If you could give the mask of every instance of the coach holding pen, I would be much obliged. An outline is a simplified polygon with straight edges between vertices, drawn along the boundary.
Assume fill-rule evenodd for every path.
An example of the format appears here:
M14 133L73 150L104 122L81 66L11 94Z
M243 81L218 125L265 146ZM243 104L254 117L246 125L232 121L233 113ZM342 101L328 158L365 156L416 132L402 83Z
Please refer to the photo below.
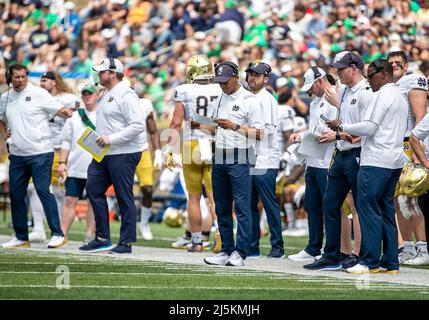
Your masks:
M247 256L251 230L251 220L250 197L251 193L250 158L254 154L253 145L262 138L263 117L262 107L256 97L250 92L244 89L238 82L238 66L231 62L223 62L215 67L216 76L214 81L218 82L223 92L221 96L217 98L213 116L216 120L218 125L216 133L215 153L212 172L212 181L215 204L222 244L221 252L215 256L204 258L205 263L215 265L243 266ZM236 243L234 243L232 208L233 200L235 204L235 212L238 227ZM200 125L201 130L206 128ZM212 126L210 131L215 132Z
M87 192L93 209L96 223L96 238L86 245L80 248L81 251L90 252L110 251L114 253L132 253L131 243L136 241L136 211L133 193L133 183L136 167L141 157L145 131L145 120L144 112L140 105L138 95L122 81L124 70L123 65L118 59L104 59L100 65L92 68L99 74L100 84L106 88L98 103L99 107L96 116L96 131L99 135L96 141L99 146L103 147L109 145L111 146L106 155L100 162L93 160L88 168ZM113 184L121 213L121 225L119 243L113 250L110 237L108 206L105 193L111 184Z

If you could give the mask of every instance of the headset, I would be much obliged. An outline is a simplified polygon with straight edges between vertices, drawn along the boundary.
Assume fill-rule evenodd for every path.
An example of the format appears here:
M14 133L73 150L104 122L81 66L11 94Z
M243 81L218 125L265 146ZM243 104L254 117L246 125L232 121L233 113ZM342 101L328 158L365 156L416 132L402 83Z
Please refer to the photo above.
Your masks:
M320 72L318 67L316 66L312 66L311 69L313 71L314 77L314 81L315 81L320 78L321 78L322 74ZM310 93L308 93L309 97L312 97L312 93L308 92Z
M235 63L228 61L224 62L222 62L218 64L215 64L215 73L219 67L223 65L227 65L231 67L233 70L234 75L238 75L239 71L238 67Z
M21 70L22 66L26 72L27 76L29 73L29 72L28 68L20 64L15 64L8 66L8 67L5 72L5 76L8 87L12 83L12 79L13 71L16 69L20 68Z
M109 69L116 69L116 65L114 60L113 58L109 58Z
M370 75L367 74L367 78L370 79L377 73L385 69L384 68L384 67L380 61L380 59L377 59L373 61L370 65L374 66L375 68L375 72L374 72Z
M350 52L349 54L348 52L349 62L349 66L356 66L354 67L358 68L359 61L355 59L355 56Z

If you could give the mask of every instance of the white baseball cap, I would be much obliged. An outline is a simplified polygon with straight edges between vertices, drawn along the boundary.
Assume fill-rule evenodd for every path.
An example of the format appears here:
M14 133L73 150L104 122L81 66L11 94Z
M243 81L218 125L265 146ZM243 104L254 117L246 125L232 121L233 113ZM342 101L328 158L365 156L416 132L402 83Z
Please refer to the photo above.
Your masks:
M326 73L323 69L316 67L314 67L307 70L304 75L304 84L301 89L301 91L306 91L310 90L310 89L316 80L321 78L326 75ZM317 68L318 74L314 72L313 68Z
M122 63L117 59L110 58L106 58L105 60L104 58L101 64L97 66L93 66L92 69L98 73L104 71L108 70L113 71L117 73L124 73L124 67Z

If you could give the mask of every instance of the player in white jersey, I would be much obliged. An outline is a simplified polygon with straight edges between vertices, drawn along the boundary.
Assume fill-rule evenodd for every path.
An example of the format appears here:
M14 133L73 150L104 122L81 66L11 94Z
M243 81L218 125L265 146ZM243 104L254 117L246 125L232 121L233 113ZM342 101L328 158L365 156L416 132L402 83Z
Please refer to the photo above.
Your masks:
M62 142L60 136L66 120L56 116L49 119L49 128L51 132L51 137L54 147L54 159L52 168L51 189L56 199L59 210L63 209L65 196L65 190L61 183L64 183L63 179L60 180L58 173L60 151ZM59 104L72 110L75 110L79 105L80 99L72 93L74 91L67 85L59 74L55 72L48 71L42 75L40 82L40 86L49 92ZM30 205L33 217L33 230L29 235L29 241L44 241L46 238L43 222L44 213L42 205L38 196L35 191L34 185L31 183L29 186L28 191L30 199Z
M157 129L153 105L151 101L147 99L139 99L140 105L144 110L146 131L150 136L152 147L154 151L154 159L153 163L147 139L147 135L144 135L143 140L143 150L140 162L137 164L136 173L142 193L142 201L140 225L140 231L144 240L152 240L153 236L149 225L149 221L151 214L153 187L153 173L154 169L159 171L162 167L163 161L161 148L160 135Z
M179 133L183 120L185 120L183 131L183 143L182 162L187 191L189 195L188 205L189 223L188 227L192 238L192 244L188 248L188 252L201 252L203 248L203 235L208 238L215 215L211 176L212 143L213 139L211 133L196 129L191 129L191 121L199 116L207 117L212 114L216 107L215 102L216 98L221 95L221 88L216 84L211 83L213 75L213 68L207 57L199 55L190 57L187 66L187 76L189 83L177 86L175 94L175 108L170 127L171 131L168 138L166 166L171 168L175 166L172 155L173 153L180 153L179 146L180 146ZM203 190L203 185L210 203L210 215L203 224L200 205L200 201Z
M416 74L407 74L408 64L406 53L402 51L396 51L389 54L388 59L394 70L394 80L399 87L405 99L408 103L409 108L408 113L407 130L404 139L404 153L412 160L414 157L409 144L409 138L412 130L422 119L425 115L427 102L426 95L428 91L428 84L425 76ZM424 219L422 215L413 216L408 220L404 218L403 213L397 214L397 218L399 227L399 248L403 245L403 249L400 248L399 257L400 264L408 260L415 258L417 254L413 240L413 232L417 242L417 246L426 247L426 240ZM401 197L399 199L405 199L405 205L413 207L418 207L416 199ZM395 193L395 201L396 213L401 212L398 201L399 192Z

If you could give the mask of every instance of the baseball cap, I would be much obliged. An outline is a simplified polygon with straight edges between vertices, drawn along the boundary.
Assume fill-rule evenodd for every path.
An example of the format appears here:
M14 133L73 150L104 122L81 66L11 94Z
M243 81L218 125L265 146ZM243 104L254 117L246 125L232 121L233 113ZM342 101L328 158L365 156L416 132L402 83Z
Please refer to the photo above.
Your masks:
M218 82L223 83L227 82L231 77L238 75L238 67L235 63L231 62L224 62L222 63L221 63L215 67L215 75L214 82Z
M109 58L105 58L107 59L103 59L102 63L100 65L92 67L93 70L97 72L100 72L108 70L113 71L117 73L124 73L124 67L122 63L117 59Z
M42 78L46 78L52 80L56 80L55 78L55 74L53 72L49 71L44 73L43 73L41 77Z
M245 71L246 72L250 72L250 71L254 72L258 74L263 74L267 76L269 76L269 75L271 71L271 67L267 64L263 62L258 62L254 63L251 63Z
M318 67L314 67L307 70L304 75L304 85L302 86L301 91L308 91L313 85L316 80L321 78L326 75L326 72L322 69ZM317 69L318 74L315 74L315 70L314 69Z
M88 92L93 93L97 92L97 90L95 86L90 84L87 84L83 86L81 90L81 94L85 93L83 92Z
M344 51L337 53L332 64L330 65L333 67L339 69L350 67L354 65L359 69L363 70L364 68L364 64L362 58L358 55L352 52L347 51Z

